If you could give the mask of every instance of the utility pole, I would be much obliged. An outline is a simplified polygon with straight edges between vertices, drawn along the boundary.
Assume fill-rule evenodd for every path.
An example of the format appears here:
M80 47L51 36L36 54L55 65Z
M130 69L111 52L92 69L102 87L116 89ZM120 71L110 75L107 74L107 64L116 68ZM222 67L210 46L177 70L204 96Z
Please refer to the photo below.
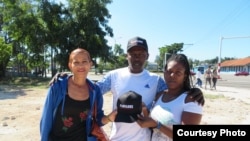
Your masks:
M164 53L163 67L162 67L164 71L165 64L166 64L168 59L170 58L172 54L168 53Z
M221 37L220 40L219 54L218 63L218 67L217 71L218 75L218 79L220 79L220 71L221 59L221 55L222 43L223 39L230 39L243 38L250 38L250 36L237 36L235 37Z

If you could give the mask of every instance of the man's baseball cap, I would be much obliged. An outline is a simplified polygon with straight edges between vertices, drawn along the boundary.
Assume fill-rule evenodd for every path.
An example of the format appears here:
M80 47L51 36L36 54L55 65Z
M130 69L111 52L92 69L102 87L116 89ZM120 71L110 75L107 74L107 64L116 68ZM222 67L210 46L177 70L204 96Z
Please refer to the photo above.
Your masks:
M127 50L127 51L133 47L138 46L144 48L148 53L148 48L146 40L140 37L135 37L133 38L128 41Z
M117 112L118 112L115 119L115 122L123 122L130 123L135 122L138 118L138 114L141 114L142 110L142 96L139 94L133 91L129 91L119 97L117 103Z

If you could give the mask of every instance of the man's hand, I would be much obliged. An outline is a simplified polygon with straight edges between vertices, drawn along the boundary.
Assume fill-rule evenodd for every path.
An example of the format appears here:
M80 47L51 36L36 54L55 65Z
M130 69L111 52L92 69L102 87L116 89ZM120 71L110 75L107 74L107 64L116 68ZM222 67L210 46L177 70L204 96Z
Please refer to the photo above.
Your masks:
M56 73L53 77L49 83L50 86L56 82L60 77L65 77L69 75L65 72L60 72L62 73Z
M204 96L202 91L198 88L191 88L191 89L188 93L190 97L191 95L191 98L198 102L200 105L204 106L205 102Z

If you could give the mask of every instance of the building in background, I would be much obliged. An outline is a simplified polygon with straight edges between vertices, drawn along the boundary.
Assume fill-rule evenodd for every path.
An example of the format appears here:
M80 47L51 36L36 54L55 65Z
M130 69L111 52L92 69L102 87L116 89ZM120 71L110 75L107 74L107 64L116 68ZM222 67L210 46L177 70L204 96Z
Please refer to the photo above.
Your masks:
M250 57L245 58L232 60L227 60L222 62L221 65L220 72L233 73L239 72L242 71L250 72Z

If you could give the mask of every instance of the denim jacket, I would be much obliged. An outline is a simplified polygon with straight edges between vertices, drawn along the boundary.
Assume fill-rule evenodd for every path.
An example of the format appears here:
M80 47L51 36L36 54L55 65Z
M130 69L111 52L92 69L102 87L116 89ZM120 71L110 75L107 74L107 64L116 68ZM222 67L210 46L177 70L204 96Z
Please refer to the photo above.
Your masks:
M69 76L60 78L48 89L47 95L44 106L40 122L40 129L41 141L49 141L49 137L54 121L56 112L58 107L61 102L62 101L63 101L62 106L62 111L60 112L63 112L64 108L65 97L67 93L68 81L69 79L72 75ZM92 113L95 100L97 103L97 121L100 126L103 126L101 120L104 115L104 111L102 110L103 104L103 97L99 87L95 84L91 80L87 79L87 82L89 86L90 108L91 109L88 114L86 122L87 133L88 137L88 141L96 141L98 140L94 137L90 135L91 127L92 127L91 123L92 119Z

